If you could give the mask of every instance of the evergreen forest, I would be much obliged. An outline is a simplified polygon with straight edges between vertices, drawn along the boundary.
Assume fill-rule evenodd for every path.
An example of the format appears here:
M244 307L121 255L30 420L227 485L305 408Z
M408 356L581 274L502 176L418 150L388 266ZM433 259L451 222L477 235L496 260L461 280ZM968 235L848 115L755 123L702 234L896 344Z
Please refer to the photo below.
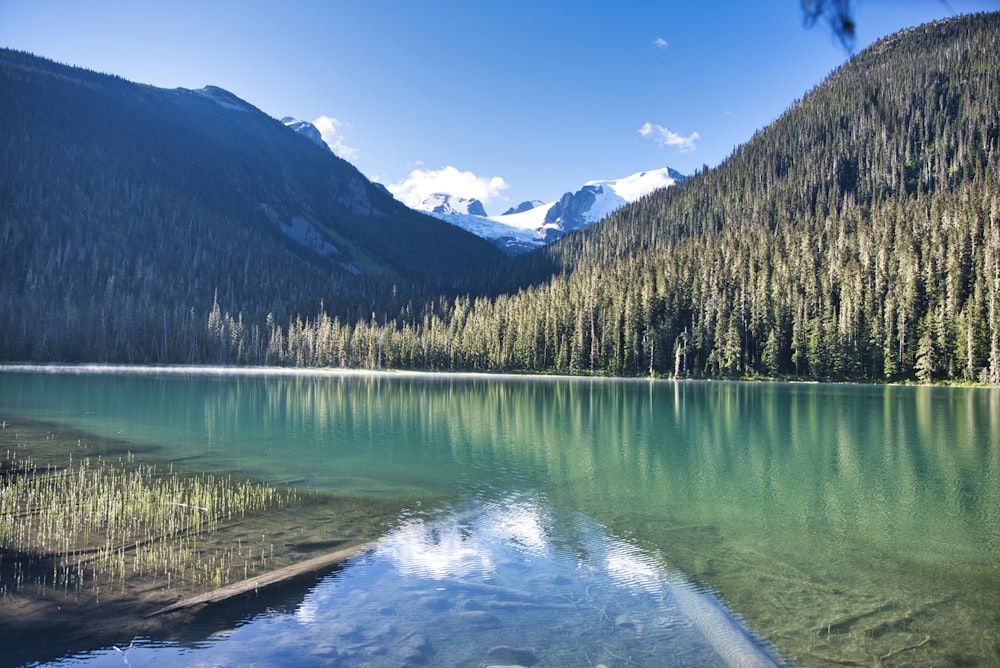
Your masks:
M189 145L160 106L139 98L179 97L199 113L241 113L204 102L205 95L163 91L62 67L23 54L3 53L3 77L17 79L27 108L6 96L0 106L5 132L0 180L0 360L317 366L676 377L1000 383L1000 13L966 16L898 32L858 54L715 167L614 212L606 221L568 235L550 247L511 259L459 231L383 200L378 188L279 128L254 130L267 140L258 156L252 138L195 137ZM92 136L43 128L62 114L78 114L60 98L94 88L114 88L118 106L157 106L155 146L143 148L138 130L123 140L120 124L153 122L141 115L108 118L104 97L92 103ZM280 231L294 216L304 217L328 245L304 245ZM277 163L264 171L246 165ZM211 169L184 169L188 161Z

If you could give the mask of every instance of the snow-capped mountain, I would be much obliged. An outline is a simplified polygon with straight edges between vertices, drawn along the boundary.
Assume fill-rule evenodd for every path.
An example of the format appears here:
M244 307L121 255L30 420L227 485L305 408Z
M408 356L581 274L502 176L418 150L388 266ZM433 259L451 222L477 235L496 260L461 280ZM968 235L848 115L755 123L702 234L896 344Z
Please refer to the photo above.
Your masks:
M685 177L669 167L656 170L637 173L622 179L587 182L581 189L574 193L567 193L546 212L544 227L547 235L557 238L570 231L588 226L606 217L615 210L628 203L632 202L657 189L671 185Z
M657 189L669 186L684 179L684 175L668 167L640 172L621 179L588 181L576 192L568 192L555 202L544 203L539 200L525 201L497 216L489 216L480 200L473 198L465 198L445 193L434 193L415 208L488 240L509 255L520 254L551 243L568 232L588 226L601 220L617 209ZM286 116L280 120L286 126L326 149L331 150L316 127L312 123ZM384 191L389 192L382 184L375 184Z
M523 202L516 207L512 207L503 213L504 216L518 213L522 213L539 206L544 203L540 200L532 200Z
M529 251L552 242L570 231L588 226L601 220L620 207L637 200L655 190L672 185L686 177L675 170L665 167L660 169L640 172L621 179L588 181L579 191L566 193L557 201L544 204L538 201L525 202L499 216L487 216L479 200L467 200L446 195L435 195L424 202L419 209L491 241L507 253L513 255Z
M423 201L419 209L435 214L450 214L471 215L485 217L488 216L481 201L474 198L465 198L442 193L435 193Z

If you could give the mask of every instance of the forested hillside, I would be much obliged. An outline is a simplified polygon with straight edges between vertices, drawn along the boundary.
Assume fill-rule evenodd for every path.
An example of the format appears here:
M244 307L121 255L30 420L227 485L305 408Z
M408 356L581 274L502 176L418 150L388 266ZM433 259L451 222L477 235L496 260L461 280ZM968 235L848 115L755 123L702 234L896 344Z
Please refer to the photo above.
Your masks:
M252 253L246 225L219 229L212 243L195 242L195 231L219 215L208 203L184 209L170 205L181 191L202 193L193 202L207 202L217 183L175 184L168 199L147 196L168 187L155 179L132 183L134 164L154 157L107 147L126 118L106 118L90 149L49 136L44 163L29 148L40 130L29 124L5 144L3 181L2 358L170 361L711 377L790 377L825 380L1000 380L1000 13L959 18L908 30L876 43L837 71L717 167L653 194L543 250L499 264L478 249L434 255L411 270L402 292L390 288L408 263L385 271L363 243L345 244L353 264L374 279L354 292L344 267L286 253L274 257ZM297 192L287 177L296 156L262 182L237 177L247 190ZM128 255L93 250L93 220L117 220L105 245L133 244ZM42 108L69 135L71 109L64 98ZM273 207L283 221L307 209L289 195ZM88 171L79 165L122 158L121 169ZM200 290L195 301L179 295L178 274ZM215 262L214 243L236 247L226 264ZM26 187L10 186L31 170L42 173ZM52 210L46 203L52 195L72 204ZM136 327L128 320L134 313L153 314ZM288 246L287 235L273 234L274 247ZM231 219L261 220L242 210ZM143 286L120 297L122 284ZM4 102L7 116L26 113ZM309 217L320 228L323 215Z
M363 177L355 168L220 88L164 90L61 65L17 51L0 51L0 359L52 361L202 362L219 360L219 343L205 327L215 304L245 316L233 318L231 336L241 344L259 350L270 324L325 307L356 318L397 301L481 288L503 257L487 242L430 217L413 212Z
M1000 14L961 18L909 30L885 39L855 58L740 149L722 166L679 187L662 191L626 209L592 232L575 236L551 251L555 265L573 272L568 289L584 307L586 324L567 339L583 365L615 372L625 369L723 377L761 374L826 379L1000 379L1000 281ZM624 322L625 352L614 330L609 342L603 322Z
M720 378L761 376L832 380L1000 380L1000 13L967 17L912 29L883 40L856 57L735 152L723 165L622 209L606 221L520 261L525 277L551 271L553 278L499 299L448 299L409 322L363 322L348 326L322 319L286 333L287 362L308 364L391 365L453 369L514 370Z

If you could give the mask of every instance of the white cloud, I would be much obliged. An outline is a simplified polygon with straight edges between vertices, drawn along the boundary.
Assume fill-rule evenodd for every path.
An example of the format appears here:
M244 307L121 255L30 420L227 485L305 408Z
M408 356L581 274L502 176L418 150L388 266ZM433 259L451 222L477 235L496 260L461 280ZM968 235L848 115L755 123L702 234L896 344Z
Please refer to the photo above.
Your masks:
M666 48L670 45L663 37L658 37L653 41L653 45L660 49Z
M677 147L680 152L691 152L696 150L695 142L700 139L699 132L694 132L686 137L678 134L658 124L653 124L647 121L639 130L640 135L650 138L661 146Z
M412 207L416 207L433 194L442 193L465 198L475 198L485 203L509 186L502 177L480 177L469 171L460 171L451 165L439 170L426 170L416 169L411 172L408 178L400 183L387 186L388 190L399 200Z
M319 130L323 139L334 153L345 160L352 161L357 158L359 153L358 149L348 146L344 143L342 134L343 130L350 129L350 124L329 116L323 115L312 121L313 125Z

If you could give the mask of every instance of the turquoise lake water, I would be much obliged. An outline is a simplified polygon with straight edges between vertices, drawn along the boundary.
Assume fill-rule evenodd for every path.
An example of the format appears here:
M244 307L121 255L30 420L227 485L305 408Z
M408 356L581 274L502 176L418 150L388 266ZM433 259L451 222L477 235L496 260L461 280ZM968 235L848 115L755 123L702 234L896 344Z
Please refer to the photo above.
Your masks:
M323 579L297 600L261 611L200 642L180 644L156 638L123 638L118 647L83 647L60 662L75 665L248 665L773 665L780 662L807 665L1000 665L1000 391L992 389L383 374L194 371L0 369L0 419L31 420L135 445L147 455L190 470L232 472L301 489L372 500L403 499L405 509L372 550Z

